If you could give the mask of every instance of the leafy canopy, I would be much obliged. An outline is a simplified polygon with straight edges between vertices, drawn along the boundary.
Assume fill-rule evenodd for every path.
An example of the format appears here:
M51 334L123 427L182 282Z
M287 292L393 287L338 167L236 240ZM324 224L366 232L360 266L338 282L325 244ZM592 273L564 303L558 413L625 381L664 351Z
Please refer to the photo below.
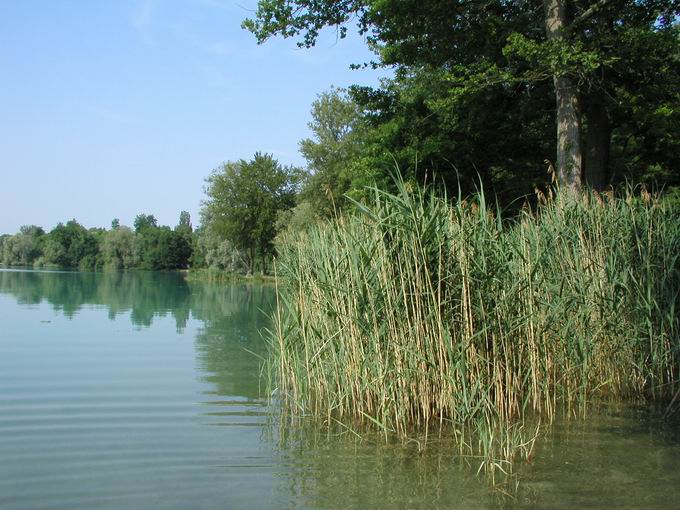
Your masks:
M351 160L354 183L378 182L395 162L404 168L418 165L440 175L453 187L460 176L463 186L471 187L479 174L487 187L509 198L525 193L546 179L545 162L556 153L554 76L568 76L575 84L586 151L598 149L606 154L599 164L604 165L613 183L626 177L680 184L680 36L677 22L680 11L679 0L564 0L570 21L562 38L548 40L546 33L546 13L544 0L487 1L439 0L260 0L254 17L242 23L261 43L273 36L298 37L300 46L314 46L323 27L334 27L342 39L354 24L377 55L376 61L369 64L394 68L395 76L376 89L354 87L351 95L365 113L368 128L362 135L362 151ZM598 112L603 121L597 126L591 112ZM601 148L593 145L599 130Z
M245 251L249 269L253 271L255 256L265 257L273 253L273 241L276 234L275 222L280 211L292 208L304 174L299 168L281 166L271 155L258 152L250 161L243 160L225 163L214 171L206 180L206 189L207 199L202 210L202 224L233 244L236 249Z

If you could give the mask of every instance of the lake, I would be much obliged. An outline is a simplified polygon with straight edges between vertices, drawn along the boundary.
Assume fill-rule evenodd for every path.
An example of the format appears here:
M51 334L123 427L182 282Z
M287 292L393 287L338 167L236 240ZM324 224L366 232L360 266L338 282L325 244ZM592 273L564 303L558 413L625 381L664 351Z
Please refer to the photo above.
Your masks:
M443 438L421 452L412 444L387 444L378 437L359 438L335 426L331 432L311 426L304 420L292 423L282 419L266 397L261 370L267 347L261 332L269 326L268 314L276 304L272 286L251 284L219 285L186 281L180 273L88 273L0 269L0 510L80 509L223 509L466 508L680 508L680 432L677 421L663 422L642 406L610 407L585 421L561 419L539 439L532 463L517 466L517 489L510 498L476 475L476 459L461 459Z

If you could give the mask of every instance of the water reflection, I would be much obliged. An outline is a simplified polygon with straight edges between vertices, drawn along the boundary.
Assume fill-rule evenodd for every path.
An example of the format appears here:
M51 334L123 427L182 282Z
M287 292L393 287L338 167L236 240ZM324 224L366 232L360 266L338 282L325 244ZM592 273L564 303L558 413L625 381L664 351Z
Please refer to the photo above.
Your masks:
M534 462L530 465L521 466L518 502L524 508L677 508L680 501L680 422L660 420L659 413L642 406L632 405L610 405L591 414L587 419L560 420L548 430L538 445Z
M304 507L330 510L344 508L373 508L396 509L419 508L465 509L496 508L505 504L499 493L490 490L486 484L475 476L475 471L467 460L458 455L458 449L449 438L433 438L426 449L419 449L416 443L386 443L383 436L364 433L360 439L340 427L321 429L299 423L279 429L277 445L281 463L290 467L281 474L281 491L292 495L294 500L302 502Z
M0 270L0 294L12 295L20 305L36 305L46 302L57 312L72 319L83 309L94 306L105 308L111 321L127 313L134 326L147 328L152 326L154 318L171 316L175 321L177 332L182 334L190 318L201 322L195 337L196 354L202 379L215 385L215 395L255 398L259 396L259 371L267 351L260 332L269 325L268 316L276 301L272 286L247 284L223 285L187 281L182 274L170 272L108 272L102 273Z
M269 312L273 303L273 289L267 286L246 284L234 285L214 285L186 281L183 275L178 273L144 272L116 272L94 273L54 271L34 271L0 270L0 293L12 295L20 305L48 303L57 311L70 318L75 317L84 307L96 305L105 307L111 319L129 312L132 323L146 328L152 325L154 317L170 315L175 319L178 331L182 331L190 317L204 321L210 327L220 328L224 333L246 339L258 328L266 325L266 316L258 312Z
M275 305L274 289L260 285L212 285L187 281L176 273L61 273L0 270L0 294L12 298L0 301L0 459L0 508L13 510L21 508L235 508L513 508L671 508L680 500L680 426L655 421L646 410L624 408L590 416L587 421L561 421L538 443L533 463L518 466L519 487L510 498L490 489L485 480L476 477L476 460L461 458L452 440L435 437L424 451L415 444L385 444L383 437L356 437L343 428L321 429L302 421L281 423L261 399L260 364L267 351L259 331L268 326L267 312ZM58 313L50 324L43 324L45 305Z
M274 302L274 289L260 285L211 285L187 282L176 273L87 273L0 271L0 446L0 508L11 510L29 508L229 508L273 508L275 467L270 443L262 440L268 410L259 396L260 356L264 356L264 345L259 330L267 325L267 313Z
M214 395L238 395L253 399L260 395L259 377L262 361L266 356L266 346L262 337L263 329L269 326L269 315L275 303L275 296L273 287L259 285L202 285L193 287L192 299L201 303L194 308L193 316L204 322L196 336L196 351L200 370L206 374L202 379L215 385Z

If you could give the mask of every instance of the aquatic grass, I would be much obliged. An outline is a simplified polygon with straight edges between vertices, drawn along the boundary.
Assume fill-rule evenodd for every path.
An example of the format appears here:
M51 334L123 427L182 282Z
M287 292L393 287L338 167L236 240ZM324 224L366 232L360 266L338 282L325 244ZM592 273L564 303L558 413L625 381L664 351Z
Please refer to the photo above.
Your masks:
M355 213L289 236L281 246L276 268L288 283L281 293L271 338L273 378L280 398L294 411L358 426L368 426L404 438L428 434L445 426L460 429L463 443L487 458L489 466L520 453L529 456L537 432L527 433L522 424L530 418L552 420L559 411L584 415L593 399L670 401L678 392L679 345L680 223L677 210L648 193L561 195L544 198L536 209L526 208L510 219L499 210L488 207L483 191L464 200L453 200L399 181L397 194L374 189L369 202L357 205Z

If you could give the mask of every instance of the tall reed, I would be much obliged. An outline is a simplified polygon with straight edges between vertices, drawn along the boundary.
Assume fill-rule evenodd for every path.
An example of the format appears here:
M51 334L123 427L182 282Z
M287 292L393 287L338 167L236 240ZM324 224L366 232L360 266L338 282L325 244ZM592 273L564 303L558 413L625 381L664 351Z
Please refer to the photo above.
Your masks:
M435 426L452 423L461 430L471 427L480 438L500 432L508 443L524 418L530 415L550 421L560 409L583 413L592 398L623 399L644 397L657 401L669 401L679 389L680 219L676 210L647 194L560 196L546 200L536 211L526 209L511 220L486 205L484 193L456 202L400 182L397 194L374 190L369 204L358 206L358 212L289 237L282 246L277 266L289 283L281 294L276 324L272 333L273 365L278 392L293 410L347 423L374 425L386 433L407 437L416 430L425 435ZM482 449L491 442L479 439Z

